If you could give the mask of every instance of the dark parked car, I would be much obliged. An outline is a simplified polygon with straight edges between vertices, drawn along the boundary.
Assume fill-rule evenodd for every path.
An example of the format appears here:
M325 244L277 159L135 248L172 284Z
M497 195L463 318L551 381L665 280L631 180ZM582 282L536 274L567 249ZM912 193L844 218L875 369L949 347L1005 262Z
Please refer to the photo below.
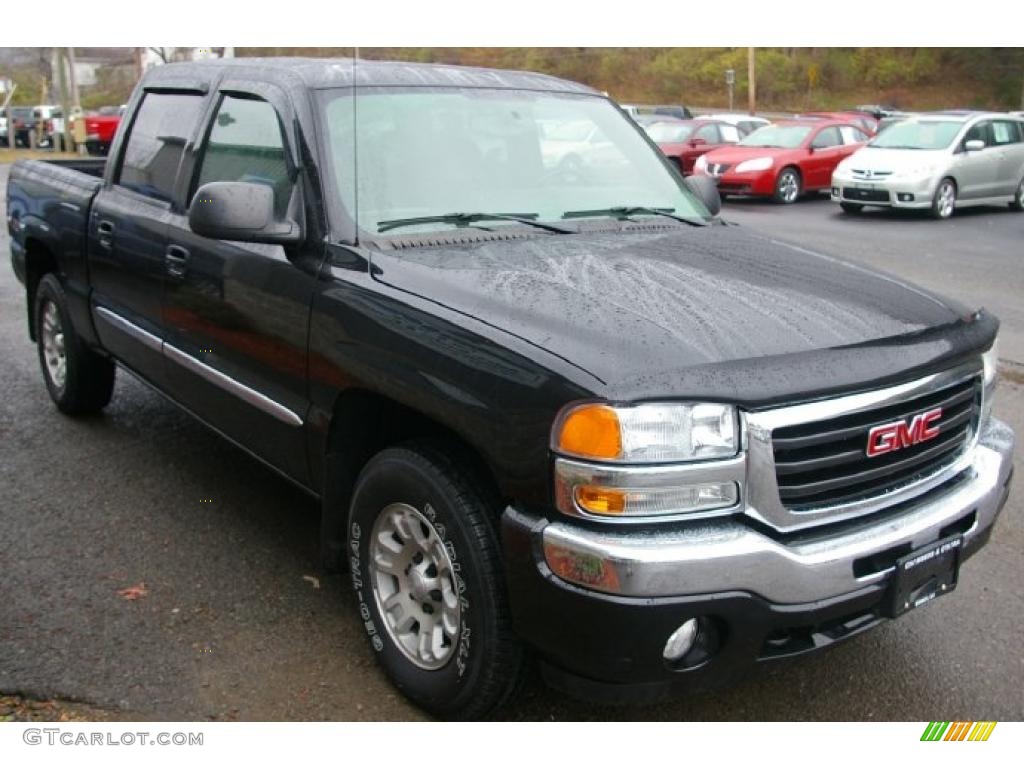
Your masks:
M71 415L95 413L111 401L116 367L124 367L320 501L322 550L328 568L347 567L359 621L384 670L404 694L437 716L475 718L495 712L515 692L529 650L550 685L602 700L648 699L730 679L745 668L822 649L951 592L967 559L985 544L1009 491L1014 433L991 415L998 321L990 314L826 256L721 224L715 187L708 179L682 178L612 101L585 86L537 74L380 62L341 61L237 59L153 67L136 89L106 162L18 162L9 174L8 217L14 271L25 287L29 335L37 345L43 381L58 410ZM586 180L543 146L552 128L590 121L595 155Z
M13 135L17 146L26 147L30 146L31 135L37 128L38 120L32 107L9 107L8 112L8 136Z

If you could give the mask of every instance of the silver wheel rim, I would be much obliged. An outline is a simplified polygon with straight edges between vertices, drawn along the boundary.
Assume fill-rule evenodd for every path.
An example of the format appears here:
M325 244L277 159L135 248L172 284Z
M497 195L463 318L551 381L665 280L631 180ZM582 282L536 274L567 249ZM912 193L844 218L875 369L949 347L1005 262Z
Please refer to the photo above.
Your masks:
M952 215L955 205L955 199L956 195L954 186L949 182L944 182L940 187L938 201L938 210L940 217L947 218Z
M424 514L408 504L396 503L383 508L375 521L370 540L370 574L375 601L389 637L410 661L421 669L436 670L448 663L456 649L461 622L461 608L451 559L442 539L434 525Z
M1024 208L1024 180L1022 180L1017 189L1016 198L1018 207Z
M788 203L796 200L799 190L799 186L795 174L791 172L785 172L779 179L778 189L783 200Z
M42 319L42 330L43 356L48 375L52 383L59 389L63 389L66 382L66 361L65 338L59 312L55 304L51 300L46 300L43 306Z

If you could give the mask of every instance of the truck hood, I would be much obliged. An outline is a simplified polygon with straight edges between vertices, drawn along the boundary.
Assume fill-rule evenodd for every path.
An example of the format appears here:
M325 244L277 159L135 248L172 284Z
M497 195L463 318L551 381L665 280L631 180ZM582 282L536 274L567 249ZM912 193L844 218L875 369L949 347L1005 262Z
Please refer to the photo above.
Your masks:
M603 384L631 397L657 393L679 382L682 370L708 369L756 372L767 360L803 355L818 367L819 378L843 384L842 371L822 372L823 352L880 343L890 348L892 356L883 364L875 354L873 366L892 370L915 362L900 345L931 330L971 322L971 311L888 275L744 231L738 226L666 227L656 231L541 236L518 240L373 252L373 277L382 283L429 300L523 339L582 369ZM932 354L951 352L946 331Z
M852 169L888 172L898 174L918 170L925 167L930 168L948 161L949 155L947 150L908 150L876 148L868 146L859 150L841 163L842 169Z

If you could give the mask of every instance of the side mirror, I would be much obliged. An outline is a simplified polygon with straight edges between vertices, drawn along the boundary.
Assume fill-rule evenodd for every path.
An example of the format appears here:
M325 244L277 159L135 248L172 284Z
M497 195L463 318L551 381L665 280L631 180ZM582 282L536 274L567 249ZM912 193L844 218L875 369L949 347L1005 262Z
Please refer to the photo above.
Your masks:
M274 192L268 185L246 182L211 182L199 188L192 199L189 211L189 225L192 231L201 236L214 239L286 245L299 242L301 238L300 226L290 219L276 220L274 210Z
M684 183L689 190L699 198L712 216L718 215L722 206L721 199L717 184L710 176L689 176L684 179Z
M705 145L708 143L704 138L695 137L690 140L690 146L695 147Z
M979 139L973 139L967 141L964 146L965 150L969 152L972 151L979 151L985 148L986 145L984 141Z

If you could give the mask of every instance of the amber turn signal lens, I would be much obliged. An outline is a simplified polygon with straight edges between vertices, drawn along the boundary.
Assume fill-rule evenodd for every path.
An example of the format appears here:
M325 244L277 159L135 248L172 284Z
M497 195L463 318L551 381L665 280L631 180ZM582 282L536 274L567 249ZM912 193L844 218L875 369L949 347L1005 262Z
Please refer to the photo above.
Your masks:
M576 502L584 510L594 514L613 515L622 514L626 507L626 493L618 490L593 486L582 486L575 489Z
M602 459L616 459L622 455L622 440L618 416L612 408L601 405L585 405L571 412L563 422L558 439L558 449L562 452L579 456Z

